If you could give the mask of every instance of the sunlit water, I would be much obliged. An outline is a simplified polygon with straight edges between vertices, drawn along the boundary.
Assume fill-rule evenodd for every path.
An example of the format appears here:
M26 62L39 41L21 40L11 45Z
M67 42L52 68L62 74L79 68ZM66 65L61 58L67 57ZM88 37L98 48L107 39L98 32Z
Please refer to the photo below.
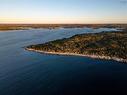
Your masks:
M100 29L83 28L81 29L64 29L60 28L62 29L55 29L51 30L47 29L25 30L18 30L6 32L0 32L0 95L91 95L89 94L96 95L100 94L102 95L106 94L108 95L112 94L112 95L120 93L120 95L123 95L124 92L127 95L127 65L120 62L105 60L94 59L85 57L67 56L48 55L31 52L24 50L24 47L33 44L43 43L54 40L63 38L67 38L72 36L76 34L89 33L93 33L97 32L106 31L108 32L115 29L100 28Z

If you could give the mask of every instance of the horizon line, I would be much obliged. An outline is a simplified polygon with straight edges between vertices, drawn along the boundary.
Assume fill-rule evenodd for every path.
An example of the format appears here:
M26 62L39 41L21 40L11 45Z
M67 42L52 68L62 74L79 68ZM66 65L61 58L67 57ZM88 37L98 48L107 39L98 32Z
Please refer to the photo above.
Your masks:
M62 24L60 25L64 24L68 24L66 25L71 24L75 24L79 25L80 24L81 25L85 24L83 25L88 24L127 24L127 23L0 23L1 24L48 24L46 25L51 24L56 24L57 25Z

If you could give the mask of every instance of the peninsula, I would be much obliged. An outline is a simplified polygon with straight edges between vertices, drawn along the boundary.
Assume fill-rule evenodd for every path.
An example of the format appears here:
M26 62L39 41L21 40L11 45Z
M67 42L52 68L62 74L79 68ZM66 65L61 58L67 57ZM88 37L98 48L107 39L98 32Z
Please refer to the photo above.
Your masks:
M83 56L87 57L103 59L116 60L116 61L127 62L127 31L125 28L125 30L114 32L106 32L96 33L84 34L76 35L72 37L58 40L53 41L42 44L35 45L31 45L26 47L26 50L38 52L43 53L50 54L67 55Z

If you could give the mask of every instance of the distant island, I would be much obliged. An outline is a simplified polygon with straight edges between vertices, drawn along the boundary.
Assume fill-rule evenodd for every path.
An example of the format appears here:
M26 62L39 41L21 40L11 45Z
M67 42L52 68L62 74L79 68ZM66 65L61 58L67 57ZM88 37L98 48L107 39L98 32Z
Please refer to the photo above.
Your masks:
M94 29L102 27L100 28L123 28L127 27L127 24L0 24L0 31L16 30L21 30L36 29L42 28L49 29L64 28L82 28L86 27L91 28L96 28Z
M35 45L31 45L26 47L26 50L38 52L42 53L51 54L65 55L69 55L84 56L93 58L106 59L119 61L123 62L127 62L127 29L122 30L124 31L114 32L103 32L99 33L83 34L76 35L72 37L58 40L53 41L42 44Z

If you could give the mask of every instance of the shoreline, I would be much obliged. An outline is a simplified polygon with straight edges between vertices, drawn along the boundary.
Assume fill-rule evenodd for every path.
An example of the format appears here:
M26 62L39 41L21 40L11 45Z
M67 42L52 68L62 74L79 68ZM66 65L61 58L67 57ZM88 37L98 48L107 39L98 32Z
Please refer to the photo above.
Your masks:
M85 54L87 55L82 54L70 53L66 53L54 52L50 52L38 50L33 49L29 48L25 48L25 50L31 51L44 54L56 55L60 55L71 56L76 56L87 57L97 59L103 59L108 60L112 60L120 62L124 62L127 63L127 59L120 58L107 56L93 55Z

